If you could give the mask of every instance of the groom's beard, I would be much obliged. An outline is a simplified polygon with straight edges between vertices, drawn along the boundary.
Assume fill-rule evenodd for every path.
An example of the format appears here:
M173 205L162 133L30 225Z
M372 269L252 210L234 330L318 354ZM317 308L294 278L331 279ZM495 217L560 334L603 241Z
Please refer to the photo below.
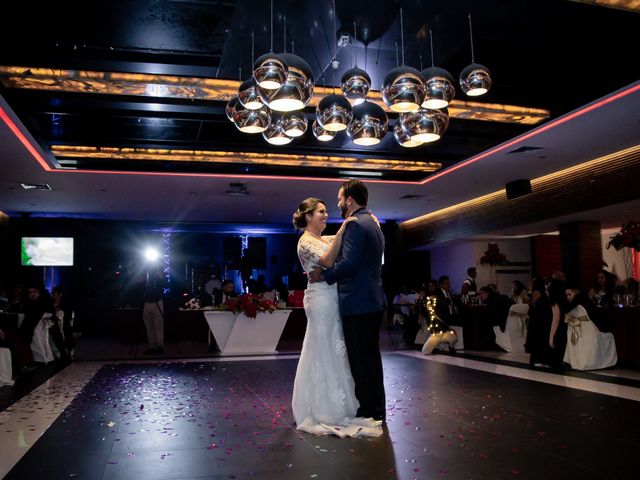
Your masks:
M346 206L342 206L341 209L341 215L343 219L345 219L349 216L348 213L348 207Z

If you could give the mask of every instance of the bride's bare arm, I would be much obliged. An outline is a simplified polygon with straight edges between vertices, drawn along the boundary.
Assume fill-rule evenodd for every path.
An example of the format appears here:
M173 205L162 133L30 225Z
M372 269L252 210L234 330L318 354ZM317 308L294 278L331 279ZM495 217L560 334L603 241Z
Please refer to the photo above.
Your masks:
M351 221L357 221L357 218L351 217L344 221L340 228L334 237L329 249L324 254L318 261L318 264L323 267L326 268L333 266L339 252L342 241L342 236L344 232L346 225Z

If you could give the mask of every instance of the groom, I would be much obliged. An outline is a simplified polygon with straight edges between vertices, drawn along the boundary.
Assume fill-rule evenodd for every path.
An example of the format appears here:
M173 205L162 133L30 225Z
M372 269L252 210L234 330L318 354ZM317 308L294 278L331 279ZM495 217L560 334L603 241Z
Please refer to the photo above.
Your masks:
M368 198L368 191L366 186L358 180L349 180L342 184L338 194L338 204L343 218L356 217L358 221L352 221L348 223L344 232L340 251L333 267L323 271L317 269L310 273L311 281L324 281L328 284L338 283L339 303L343 326L344 335L351 372L355 382L355 394L360 404L357 417L371 417L378 420L385 420L385 397L382 364L379 346L379 332L385 306L385 299L381 278L381 266L384 249L384 237L378 224L366 209Z

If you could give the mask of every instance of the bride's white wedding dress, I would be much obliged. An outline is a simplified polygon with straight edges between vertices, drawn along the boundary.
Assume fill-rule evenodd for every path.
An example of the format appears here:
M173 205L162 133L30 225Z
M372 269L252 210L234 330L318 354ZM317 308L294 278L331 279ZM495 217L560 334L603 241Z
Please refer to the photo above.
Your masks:
M304 298L304 306L307 319L307 327L294 383L292 409L298 430L315 434L336 435L340 437L377 436L382 434L381 421L355 417L359 404L354 392L354 382L350 372L339 312L337 286L329 285L324 282L309 283ZM305 271L309 272L318 265L319 258L329 249L329 245L317 238L305 234L299 240L297 249L299 258Z

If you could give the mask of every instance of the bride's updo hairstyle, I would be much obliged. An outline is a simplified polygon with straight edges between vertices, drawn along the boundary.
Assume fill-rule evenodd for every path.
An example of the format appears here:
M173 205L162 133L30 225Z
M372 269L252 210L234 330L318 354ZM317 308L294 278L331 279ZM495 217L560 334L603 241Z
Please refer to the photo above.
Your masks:
M296 229L300 230L304 230L307 225L306 214L313 214L317 208L319 204L326 205L324 201L318 198L311 197L306 199L301 202L298 208L293 215L293 224Z

